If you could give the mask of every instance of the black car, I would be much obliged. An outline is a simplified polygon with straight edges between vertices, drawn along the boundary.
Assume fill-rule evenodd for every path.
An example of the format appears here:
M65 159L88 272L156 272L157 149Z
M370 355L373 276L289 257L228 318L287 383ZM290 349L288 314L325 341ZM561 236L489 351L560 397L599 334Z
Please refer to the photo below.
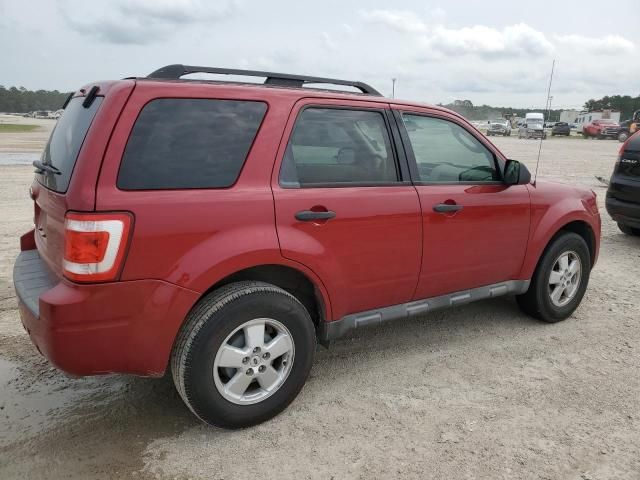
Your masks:
M557 122L553 127L551 133L552 136L561 135L570 136L571 132L571 128L569 124L565 122Z
M623 145L610 182L606 197L606 208L609 214L618 224L620 230L626 234L640 236L640 131L628 139Z

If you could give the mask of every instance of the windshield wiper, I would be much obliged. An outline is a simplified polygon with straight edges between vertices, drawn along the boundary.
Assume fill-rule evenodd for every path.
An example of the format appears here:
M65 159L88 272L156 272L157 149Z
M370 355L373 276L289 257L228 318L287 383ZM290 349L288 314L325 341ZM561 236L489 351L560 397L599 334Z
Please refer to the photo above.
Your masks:
M56 175L60 175L62 172L57 168L52 165L48 164L46 164L38 160L37 160L32 163L32 165L37 168L36 173L41 174L45 172L45 171Z

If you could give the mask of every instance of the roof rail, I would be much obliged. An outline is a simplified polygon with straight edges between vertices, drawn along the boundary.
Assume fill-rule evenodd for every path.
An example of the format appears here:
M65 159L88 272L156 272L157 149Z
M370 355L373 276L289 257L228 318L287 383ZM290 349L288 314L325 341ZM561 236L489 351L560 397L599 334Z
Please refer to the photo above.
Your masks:
M381 96L379 92L367 84L362 82L336 79L288 74L260 71L211 67L193 66L178 64L172 64L161 68L148 75L147 78L156 79L180 79L182 76L193 73L205 73L231 75L247 76L266 77L265 84L293 87L301 87L305 84L311 83L340 85L353 87L359 89L362 93L370 95Z

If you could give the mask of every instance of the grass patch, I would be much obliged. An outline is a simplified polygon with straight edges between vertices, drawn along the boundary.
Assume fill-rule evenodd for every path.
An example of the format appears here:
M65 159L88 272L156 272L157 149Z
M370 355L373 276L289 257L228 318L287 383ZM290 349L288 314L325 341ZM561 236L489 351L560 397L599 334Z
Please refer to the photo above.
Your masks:
M10 124L0 123L0 133L19 133L30 132L39 128L39 125L21 124Z

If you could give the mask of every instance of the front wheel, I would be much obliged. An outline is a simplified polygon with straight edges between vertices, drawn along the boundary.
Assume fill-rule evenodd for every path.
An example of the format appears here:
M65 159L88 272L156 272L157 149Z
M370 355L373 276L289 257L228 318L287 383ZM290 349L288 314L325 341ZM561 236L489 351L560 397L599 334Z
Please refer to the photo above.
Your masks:
M553 323L566 319L573 313L580 303L587 288L591 267L591 262L589 250L585 241L580 235L570 232L563 232L555 238L547 248L539 262L527 292L517 297L517 301L521 309L530 316L546 322Z
M184 402L195 415L206 423L225 428L243 428L263 422L277 415L292 402L304 385L312 366L316 343L314 326L306 309L296 298L276 286L262 282L246 281L229 284L203 298L193 309L180 332L172 353L171 368L175 385Z
M628 139L629 135L629 133L627 132L620 132L617 137L619 142L624 142Z

